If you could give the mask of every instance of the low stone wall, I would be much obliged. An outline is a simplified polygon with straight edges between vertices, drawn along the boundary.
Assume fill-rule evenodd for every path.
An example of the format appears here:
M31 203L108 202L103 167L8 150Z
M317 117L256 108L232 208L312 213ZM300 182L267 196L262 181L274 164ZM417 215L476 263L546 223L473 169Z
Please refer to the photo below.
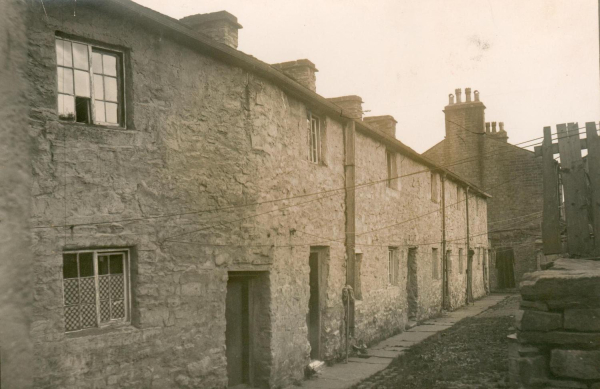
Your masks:
M555 261L548 270L529 273L525 275L520 285L522 300L516 319L517 334L516 339L511 345L510 360L511 383L513 388L573 388L600 389L600 260L563 259Z

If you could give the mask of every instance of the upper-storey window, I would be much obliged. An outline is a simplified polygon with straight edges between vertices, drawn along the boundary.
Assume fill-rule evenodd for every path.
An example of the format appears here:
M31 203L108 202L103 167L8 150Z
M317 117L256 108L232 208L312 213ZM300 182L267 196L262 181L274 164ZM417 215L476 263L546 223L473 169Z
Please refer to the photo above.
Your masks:
M439 180L438 174L432 172L431 175L430 182L431 180L431 200L434 202L438 203L439 201L439 188L438 184L439 184L438 180Z
M61 120L100 125L120 126L124 125L123 71L122 60L122 53L108 50L85 43L74 41L57 36L56 41L57 67L58 113Z
M396 155L393 151L387 150L386 151L387 178L386 185L387 187L392 189L399 190L399 184L397 162Z
M308 157L309 161L318 164L323 162L322 154L322 142L321 125L321 121L319 117L315 115L308 111L307 122L308 120L307 130L308 128Z

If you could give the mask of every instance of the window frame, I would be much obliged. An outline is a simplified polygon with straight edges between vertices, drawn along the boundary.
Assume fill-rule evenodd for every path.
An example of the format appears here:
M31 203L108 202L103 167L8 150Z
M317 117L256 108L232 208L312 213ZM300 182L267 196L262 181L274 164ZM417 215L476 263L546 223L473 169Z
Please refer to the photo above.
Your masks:
M320 116L316 115L311 111L307 111L307 131L308 161L314 164L318 165L323 164L323 144L322 135L323 137L322 121ZM315 129L312 123L317 123L317 128Z
M441 279L440 278L440 263L439 248L435 247L432 247L431 255L432 269L432 279L437 280Z
M395 152L386 148L386 164L387 174L386 187L395 190L399 190L399 178L397 162L397 156Z
M88 120L87 122L81 122L77 121L76 108L75 100L77 96L75 93L75 82L73 79L73 101L75 114L73 120L61 118L58 105L59 94L69 95L63 92L59 92L58 77L56 86L57 100L57 114L59 121L66 123L84 125L91 125L121 129L126 129L126 92L125 51L120 49L78 38L57 34L55 37L55 56L57 73L59 68L69 68L58 64L56 48L56 42L59 40L71 42L71 54L73 51L72 47L73 43L79 44L87 46L87 51L88 69L86 70L89 76L89 84L90 90ZM104 73L98 74L94 73L93 64L93 53L99 53L105 55L110 55L116 57L116 72L117 92L117 123L112 123L104 121L96 121L96 104L94 75L98 75L104 78ZM74 63L71 69L76 70ZM108 101L104 100L97 99L101 101Z
M388 272L388 286L399 286L399 251L398 247L392 246L388 246L388 267L387 265Z
M434 172L431 172L430 178L431 192L431 201L435 203L439 203L440 201L438 174Z
M90 331L132 323L131 322L132 311L131 306L131 251L129 248L109 248L105 249L90 249L66 250L62 252L63 258L63 263L60 270L64 271L64 254L77 254L78 258L80 253L92 253L93 257L94 283L96 315L96 327L87 327L69 331L66 328L66 315L63 311L63 319L65 319L65 334L69 334L78 333L84 331ZM124 308L124 317L121 319L111 319L106 322L101 322L99 285L98 260L98 255L110 255L113 254L124 254L123 276L124 292L123 290ZM63 310L67 307L65 295L65 278L63 273L62 281L63 293ZM77 279L81 278L79 275L79 258L78 260L78 275Z

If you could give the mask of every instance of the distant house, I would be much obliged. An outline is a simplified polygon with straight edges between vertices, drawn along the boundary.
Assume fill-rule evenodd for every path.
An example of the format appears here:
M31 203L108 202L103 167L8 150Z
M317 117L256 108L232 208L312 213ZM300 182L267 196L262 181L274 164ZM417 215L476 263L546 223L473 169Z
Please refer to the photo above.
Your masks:
M446 138L425 152L425 156L483 188L492 196L488 201L488 234L493 252L491 271L491 289L513 288L518 285L524 273L538 270L538 254L541 236L540 226L543 204L543 190L541 158L536 158L533 152L508 143L508 135L502 122L485 122L485 106L479 97L479 92L475 90L473 100L468 87L465 91L466 101L462 101L461 89L456 90L456 102L451 94L449 104L444 108L446 133Z
M334 360L344 353L347 324L351 342L370 343L405 329L405 325L460 306L486 294L488 269L487 202L489 195L468 181L419 154L394 138L396 120L389 116L362 118L362 99L356 95L326 99L316 93L316 66L306 59L271 66L237 50L238 20L227 12L191 16L178 21L126 0L82 1L68 2L32 2L29 34L30 132L34 143L32 166L32 214L35 273L32 339L35 344L34 387L214 388L245 384L258 387L284 387L302 378L310 359Z

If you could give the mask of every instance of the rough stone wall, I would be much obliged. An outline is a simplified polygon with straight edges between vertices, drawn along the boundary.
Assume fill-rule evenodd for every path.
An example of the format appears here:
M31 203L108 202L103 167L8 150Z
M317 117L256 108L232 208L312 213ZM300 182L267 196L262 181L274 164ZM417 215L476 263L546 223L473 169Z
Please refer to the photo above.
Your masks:
M327 164L315 165L305 160L306 107L267 82L176 43L158 31L152 31L121 14L79 5L74 18L70 7L47 3L48 22L38 17L31 27L29 80L37 87L31 98L30 131L34 141L32 212L35 228L33 249L36 257L34 320L32 334L36 346L35 387L218 387L227 385L225 349L225 301L228 270L270 271L270 340L263 348L270 352L271 368L268 386L281 386L301 377L309 358L306 322L309 293L309 246L331 244L313 236L344 235L344 202L343 192L307 204L253 217L278 208L308 202L313 197L209 212L192 211L259 202L344 187L342 127L336 122L326 121ZM54 30L126 49L127 129L110 129L97 126L63 123L57 120ZM132 324L108 330L65 334L63 312L62 251L92 247L126 247L132 249ZM345 276L343 245L331 245L331 306L339 305L339 292ZM203 230L171 239L190 243L168 242L168 236ZM147 218L152 215L181 214L164 218Z
M36 257L32 336L36 346L35 386L42 388L69 387L226 387L225 306L228 271L262 271L260 306L269 312L256 322L262 330L257 351L261 363L258 379L262 386L281 387L300 379L309 360L307 317L309 296L309 255L311 246L328 246L326 295L322 330L324 357L333 357L342 353L343 315L341 292L346 280L344 191L274 202L269 201L344 187L343 125L313 109L323 120L324 162L316 165L306 160L306 106L259 77L213 59L172 40L168 34L137 23L134 16L108 10L108 6L79 4L75 17L70 3L47 3L48 19L34 18L30 30L28 79L36 88L31 95L30 134L34 142L32 197L33 250ZM406 254L408 246L424 243L419 250L419 318L427 318L441 309L441 278L432 281L431 246L440 248L441 221L438 213L402 227L363 236L366 298L357 306L357 336L367 342L403 329L406 301ZM125 52L126 129L60 122L57 118L55 31L121 48ZM131 325L64 334L62 254L65 250L90 248L131 248ZM357 190L357 227L359 232L440 208L431 199L430 173L425 173L402 180L400 192L378 185ZM357 135L357 183L386 177L385 147L371 139ZM400 286L387 287L387 245L396 245L401 249ZM407 158L398 163L401 174L425 168ZM458 225L464 220L458 215L450 218ZM33 12L43 15L37 3Z
M511 384L512 388L542 387L596 389L600 387L600 260L559 259L554 262L550 270L533 272L525 275L521 284L522 302L516 318L517 333L516 340L511 344L509 361Z
M31 205L29 190L31 179L30 151L31 147L29 136L27 132L27 111L26 96L29 91L29 86L24 77L24 70L27 64L27 46L26 27L28 15L25 1L17 0L0 2L0 86L2 90L0 97L0 372L0 388L32 388L30 371L32 352L29 336L32 297L31 288L31 269L33 265L33 257L30 250L29 221Z
M431 172L423 165L396 153L398 176L409 175L398 179L395 188L389 188L384 181L378 184L361 187L356 189L357 239L356 247L363 254L360 272L363 300L357 303L356 326L357 338L368 343L389 334L403 330L407 317L407 268L408 248L417 247L418 320L422 320L440 313L442 306L442 239L441 202L432 202L431 189ZM381 180L387 178L386 161L386 146L358 132L356 142L356 160L357 184ZM466 218L464 201L456 205L456 183L446 179L446 222L448 249L457 254L459 248L466 244ZM458 263L452 263L449 282L451 307L455 308L464 305L466 293L466 258L463 273L458 273ZM485 199L473 197L470 204L471 230L485 233L486 223ZM388 285L388 247L398 247L400 258L398 285ZM438 248L438 277L433 277L432 248ZM483 234L472 238L472 242L487 248L487 237ZM482 273L474 273L474 285L482 285ZM479 297L485 294L483 288L475 287L474 294ZM480 212L474 212L478 203ZM438 186L441 199L441 182Z
M541 237L539 225L543 202L543 190L541 158L536 158L533 153L489 136L483 131L484 117L484 107L459 109L455 106L446 107L446 126L447 133L445 139L424 153L425 156L455 172L466 179L479 185L483 190L492 195L488 202L488 215L491 244L494 249L504 250L512 246L515 256L515 281L517 285L524 273L537 270L537 253L536 240ZM494 290L497 285L495 262L490 261L491 286Z

